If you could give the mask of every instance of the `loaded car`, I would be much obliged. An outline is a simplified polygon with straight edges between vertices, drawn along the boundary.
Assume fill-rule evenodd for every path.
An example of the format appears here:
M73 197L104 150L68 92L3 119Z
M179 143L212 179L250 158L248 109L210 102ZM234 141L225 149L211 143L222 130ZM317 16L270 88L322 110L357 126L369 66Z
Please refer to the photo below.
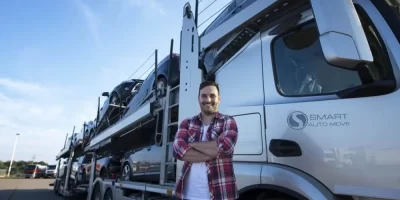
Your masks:
M212 31L220 25L237 14L256 1L257 0L234 0L230 2L230 3L213 21L200 35L200 37L205 36L203 35L207 34Z
M82 127L81 131L77 133L74 133L72 137L73 137L72 140L72 144L74 148L78 147L78 146L82 145L84 134L84 128L86 127Z
M153 91L156 91L159 97L165 96L167 83L168 81L172 87L179 85L180 58L179 54L174 53L172 56L168 55L158 64L157 71L157 77L155 77L155 70L152 71L144 81L141 86L141 87L137 93L132 99L125 109L122 117L126 117L137 111L153 97ZM153 123L147 125L152 129L146 131L154 132L156 126L155 122L151 122ZM168 72L170 62L171 66L170 79L172 80L168 80ZM150 119L141 119L146 121Z
M96 122L97 118L95 118L95 119L88 122L85 127L84 132L83 141L83 145L85 145L89 143L92 138L95 130L97 126Z
M123 180L148 182L149 183L158 183L160 179L160 174L161 162L164 157L162 151L162 147L155 145L150 145L145 147L136 149L132 151L126 152L124 156L121 161L122 166L121 169L121 179ZM167 181L174 182L175 174L175 165L168 165L167 169L168 173ZM172 148L169 148L168 156L169 160L167 161L172 163L175 158L173 156Z
M126 106L136 94L137 94L143 80L139 79L130 79L122 82L118 85L110 92L102 92L102 96L108 97L104 102L102 107L99 112L98 121L98 125L96 131L94 131L98 133L102 131L115 123L120 119L119 114L121 114L121 110L116 106Z
M76 186L83 183L85 179L82 176L82 171L85 167L85 165L91 162L91 160L89 156L81 156L76 158L72 164L72 167L70 177L72 181L71 182L72 184Z
M121 156L112 156L106 155L108 156L98 156L96 161L95 174L96 177L100 177L102 179L113 177L120 172L121 164L120 165L120 160ZM90 161L85 163L85 165L80 168L80 181L83 182L89 182L90 178L90 174L91 166L92 165L91 160ZM89 159L92 158L89 156L85 156Z
M204 66L207 71L207 73L211 73L213 69L217 69L221 66L233 56L237 52L231 47L226 47L227 43L233 40L235 45L239 48L247 43L248 40L258 31L250 29L240 29L229 34L222 39L221 39L204 51ZM200 38L207 34L213 31L223 23L239 13L256 1L257 0L232 0L230 3L218 16L200 35ZM237 40L238 36L241 39Z

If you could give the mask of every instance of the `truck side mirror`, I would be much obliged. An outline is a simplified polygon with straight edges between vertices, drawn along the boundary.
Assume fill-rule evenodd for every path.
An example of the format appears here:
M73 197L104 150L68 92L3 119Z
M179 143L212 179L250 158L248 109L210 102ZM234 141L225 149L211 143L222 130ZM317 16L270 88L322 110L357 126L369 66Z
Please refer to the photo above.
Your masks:
M103 91L102 96L109 97L109 92L104 92Z
M365 34L354 6L352 0L310 0L319 33L319 38L325 58L330 64L350 69L354 69L360 64L368 62L373 62L373 57Z

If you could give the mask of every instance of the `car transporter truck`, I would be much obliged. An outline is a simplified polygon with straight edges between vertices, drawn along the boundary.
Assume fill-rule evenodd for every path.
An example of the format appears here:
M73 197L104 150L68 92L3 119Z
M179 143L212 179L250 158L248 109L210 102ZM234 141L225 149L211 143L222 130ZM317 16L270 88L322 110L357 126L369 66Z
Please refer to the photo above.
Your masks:
M174 135L181 121L198 113L198 85L205 80L214 80L219 84L221 97L220 112L233 116L238 124L239 134L233 155L235 176L240 200L303 199L321 200L344 199L365 200L400 199L400 132L397 127L400 111L400 0L233 0L202 33L198 33L198 0L193 13L189 2L183 6L183 21L180 39L180 54L179 86L167 85L165 95L159 96L157 91L133 113L124 117L91 139L88 145L67 146L57 155L56 160L66 159L67 175L62 178L57 176L54 183L54 191L61 196L72 196L84 193L88 199L120 200L137 199L174 199L174 180L170 181L171 173L175 179L181 176L183 161L168 156L174 144ZM162 158L159 162L159 175L157 183L152 182L124 180L118 176L103 178L95 176L97 155L103 154L112 155L122 154L141 145L132 141L139 141L143 135L156 138L153 142L162 147ZM69 184L69 175L74 157L91 154L90 180L88 184L74 185ZM139 133L149 120L156 120L162 132ZM174 51L172 39L170 53Z

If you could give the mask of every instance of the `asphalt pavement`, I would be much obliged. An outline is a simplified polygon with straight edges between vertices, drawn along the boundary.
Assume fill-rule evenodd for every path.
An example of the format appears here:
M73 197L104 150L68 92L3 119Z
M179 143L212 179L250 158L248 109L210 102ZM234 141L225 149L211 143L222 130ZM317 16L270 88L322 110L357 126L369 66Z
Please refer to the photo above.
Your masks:
M65 200L68 198L63 198L55 194L52 186L49 186L49 184L54 182L54 179L0 179L0 200L28 200L32 199L49 200Z

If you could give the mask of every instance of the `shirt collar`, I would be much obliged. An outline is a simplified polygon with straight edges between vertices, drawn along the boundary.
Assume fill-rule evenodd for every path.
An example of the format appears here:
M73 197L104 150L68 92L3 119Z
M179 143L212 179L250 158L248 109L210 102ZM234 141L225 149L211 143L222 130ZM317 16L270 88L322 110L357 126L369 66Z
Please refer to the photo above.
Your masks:
M222 114L220 112L216 112L214 116L214 118L219 119L221 119L222 118ZM200 112L199 114L195 116L195 119L201 120L202 113Z

